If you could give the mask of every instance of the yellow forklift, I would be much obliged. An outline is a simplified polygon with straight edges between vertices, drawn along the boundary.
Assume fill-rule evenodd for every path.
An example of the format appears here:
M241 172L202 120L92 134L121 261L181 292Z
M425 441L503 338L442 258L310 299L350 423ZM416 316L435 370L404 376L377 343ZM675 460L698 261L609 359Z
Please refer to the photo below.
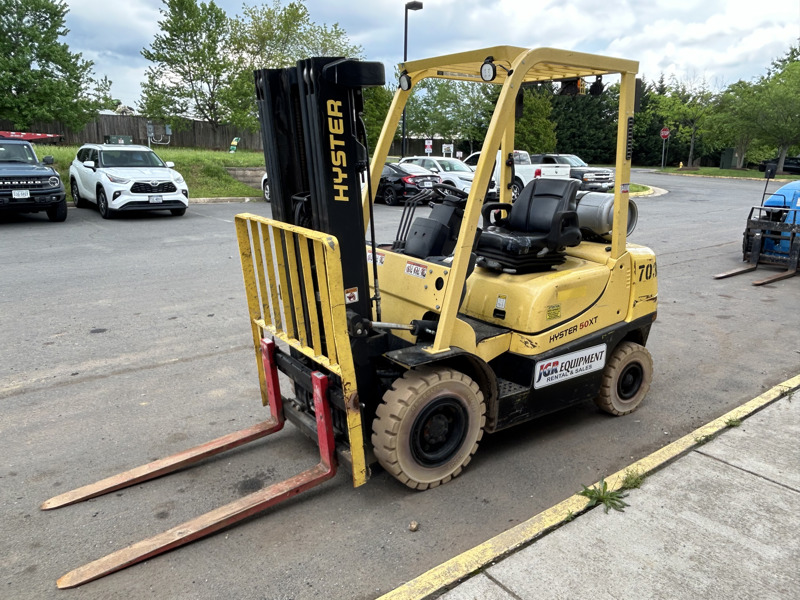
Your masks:
M634 215L629 193L636 62L551 48L530 49L499 46L400 64L399 84L370 164L363 120L363 88L385 83L382 64L331 58L307 58L292 68L256 71L255 83L272 197L272 220L246 213L235 217L263 404L270 407L270 419L261 424L49 500L42 508L56 508L159 476L280 429L288 419L319 443L320 463L305 472L75 570L59 579L59 587L73 587L226 527L332 477L340 463L348 466L355 487L365 483L377 464L408 487L423 490L451 481L469 464L482 436L592 398L602 410L618 416L636 410L649 389L653 362L645 346L657 309L656 259L651 249L627 243ZM404 107L415 86L428 77L501 86L470 192L440 184L405 202L395 241L377 244L374 233L376 188ZM613 194L579 194L577 180L534 179L512 203L514 129L523 87L551 81L567 87L582 79L620 76L615 188ZM498 189L489 188L498 151L502 162ZM289 378L292 389L280 390L280 372ZM430 203L431 211L423 216L418 204Z

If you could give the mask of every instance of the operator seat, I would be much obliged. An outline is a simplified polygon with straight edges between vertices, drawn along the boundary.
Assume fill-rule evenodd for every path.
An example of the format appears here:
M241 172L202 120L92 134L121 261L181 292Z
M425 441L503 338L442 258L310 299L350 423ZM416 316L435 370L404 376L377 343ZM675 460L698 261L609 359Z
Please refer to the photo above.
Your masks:
M558 179L538 178L528 183L513 204L497 202L488 203L483 206L484 230L480 236L476 250L478 266L498 270L511 270L521 273L547 270L566 261L565 248L577 246L582 240L578 222L576 196L580 181L573 179ZM490 225L490 215L497 210L508 212L508 216L497 220L496 225Z

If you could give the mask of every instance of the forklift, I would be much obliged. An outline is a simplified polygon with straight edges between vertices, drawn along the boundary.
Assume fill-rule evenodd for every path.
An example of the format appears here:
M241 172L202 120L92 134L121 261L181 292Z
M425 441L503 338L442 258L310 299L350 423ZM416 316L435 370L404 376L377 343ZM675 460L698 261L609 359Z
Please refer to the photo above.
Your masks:
M320 463L298 475L70 572L59 580L58 587L74 587L219 530L331 478L341 463L350 471L354 487L364 484L379 466L408 487L423 491L449 482L466 468L485 433L494 433L551 412L591 400L611 415L626 415L638 407L649 390L654 365L645 345L657 312L657 268L653 251L627 242L636 62L570 51L500 46L401 63L398 87L370 162L363 113L363 88L384 85L383 64L336 58L313 58L299 61L296 67L256 71L255 82L272 202L272 219L241 213L235 220L262 399L271 416L266 422L48 500L42 509L57 508L156 477L279 430L287 419L318 442ZM415 86L428 77L501 86L470 192L439 183L405 202L394 241L377 244L373 209L377 184L406 103ZM614 193L579 196L577 180L534 179L512 203L514 127L524 86L550 82L568 83L611 75L621 77ZM489 189L498 151L503 158L498 189ZM280 374L289 379L291 389L281 390Z
M752 282L753 286L761 286L792 277L797 274L800 258L800 182L790 182L769 195L767 190L771 178L775 177L775 166L768 165L765 172L766 182L760 205L751 207L743 234L742 249L742 259L748 265L715 275L714 279L721 279L754 271L760 266L766 265L782 267L784 270Z

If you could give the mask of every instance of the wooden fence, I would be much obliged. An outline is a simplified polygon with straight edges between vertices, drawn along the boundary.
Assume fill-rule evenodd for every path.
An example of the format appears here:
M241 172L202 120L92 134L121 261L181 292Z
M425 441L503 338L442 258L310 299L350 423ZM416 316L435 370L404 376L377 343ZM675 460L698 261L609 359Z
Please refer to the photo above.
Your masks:
M60 144L79 145L83 143L103 143L106 136L124 135L132 137L133 143L147 145L147 118L140 116L107 115L102 114L79 131L72 131L59 122L35 122L27 131L38 133L58 134L62 136ZM251 150L263 150L260 132L251 133L228 125L222 125L214 129L208 122L192 121L188 128L173 132L170 142L170 146L212 149L228 149L234 137L240 137L239 148ZM154 124L154 132L156 139L165 132L162 124ZM9 121L0 120L0 130L15 130Z

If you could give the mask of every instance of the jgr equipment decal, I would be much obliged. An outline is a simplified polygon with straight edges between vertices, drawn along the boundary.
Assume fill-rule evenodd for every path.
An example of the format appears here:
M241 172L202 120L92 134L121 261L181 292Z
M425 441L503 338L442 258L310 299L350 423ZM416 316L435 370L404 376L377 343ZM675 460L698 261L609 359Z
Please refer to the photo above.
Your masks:
M593 347L568 354L547 359L536 363L534 371L534 389L538 389L595 371L601 370L605 366L607 345L602 344Z

